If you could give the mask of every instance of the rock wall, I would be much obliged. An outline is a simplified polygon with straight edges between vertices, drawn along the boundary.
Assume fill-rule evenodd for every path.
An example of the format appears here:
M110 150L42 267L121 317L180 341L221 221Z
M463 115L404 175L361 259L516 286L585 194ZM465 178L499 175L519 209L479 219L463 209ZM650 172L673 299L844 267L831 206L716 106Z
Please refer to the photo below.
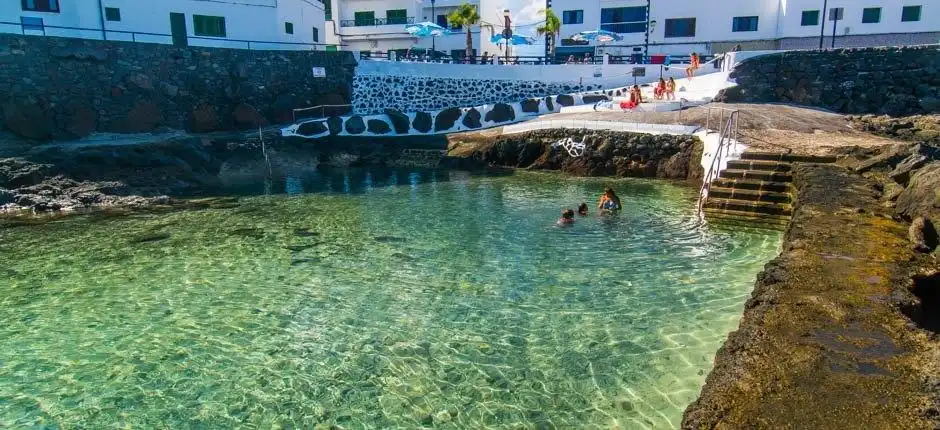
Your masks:
M592 84L580 85L576 82L570 83L549 83L537 81L528 81L489 79L470 79L412 76L392 76L356 75L353 82L353 104L354 112L361 115L378 114L390 109L406 112L441 109L457 106L475 106L489 104L518 102L528 98L540 98L553 95L596 90L602 86Z
M254 128L261 124L291 122L293 109L324 104L348 104L351 99L352 83L356 62L349 52L298 51L265 51L196 47L179 48L170 45L2 34L0 41L0 127L28 139L40 140L80 138L94 132L140 133L166 127L197 132ZM326 77L314 78L311 67L325 67Z
M843 113L873 113L895 115L904 115L940 112L940 45L902 47L846 49L825 51L793 51L756 57L740 63L730 75L739 85L722 91L714 100L728 102L785 102L816 106Z
M673 179L687 179L702 178L700 163L703 145L697 137L690 135L655 135L638 133L567 129L553 129L506 135L502 135L490 141L479 143L471 152L452 144L450 154L488 165L547 170L559 170L572 175L585 176L651 177ZM553 146L557 142L566 138L585 143L585 150L582 156L573 157L563 148Z

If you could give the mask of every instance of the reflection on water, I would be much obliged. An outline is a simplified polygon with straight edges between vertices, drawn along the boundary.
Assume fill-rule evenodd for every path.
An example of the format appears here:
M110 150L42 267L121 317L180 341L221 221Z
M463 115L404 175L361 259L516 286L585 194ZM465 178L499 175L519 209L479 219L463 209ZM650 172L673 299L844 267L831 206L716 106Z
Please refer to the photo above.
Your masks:
M224 193L250 195L231 208L112 218L76 217L35 226L0 229L0 340L0 427L26 427L39 424L91 428L121 426L178 428L251 426L311 428L321 422L352 428L411 428L431 426L455 428L581 427L660 428L677 426L682 410L698 393L716 350L736 324L759 268L776 253L781 238L774 232L714 230L696 225L693 211L695 190L652 181L571 179L545 173L483 178L459 171L349 171L318 173L269 181L232 181ZM614 184L627 207L620 215L580 217L569 229L553 225L561 210L584 201L591 205L607 184Z

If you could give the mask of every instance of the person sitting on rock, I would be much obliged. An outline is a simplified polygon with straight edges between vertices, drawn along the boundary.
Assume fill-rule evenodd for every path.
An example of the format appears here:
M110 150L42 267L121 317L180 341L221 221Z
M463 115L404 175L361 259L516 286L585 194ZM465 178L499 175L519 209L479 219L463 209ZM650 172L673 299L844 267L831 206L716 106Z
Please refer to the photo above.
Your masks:
M690 66L686 68L687 78L691 80L694 76L695 72L700 66L700 59L696 52L692 52L690 56Z
M597 208L600 210L609 212L619 210L622 208L621 202L619 198L616 194L613 189L608 187L606 188L604 193L601 197Z
M666 85L666 99L669 100L675 100L676 84L674 78L670 77L669 80Z
M561 218L557 222L558 225L566 225L574 223L574 211L570 209L562 210Z
M654 98L657 100L662 100L665 98L667 87L666 81L662 78L660 78L654 90Z
M634 85L630 90L630 102L634 104L634 105L638 105L642 103L642 93L638 85Z

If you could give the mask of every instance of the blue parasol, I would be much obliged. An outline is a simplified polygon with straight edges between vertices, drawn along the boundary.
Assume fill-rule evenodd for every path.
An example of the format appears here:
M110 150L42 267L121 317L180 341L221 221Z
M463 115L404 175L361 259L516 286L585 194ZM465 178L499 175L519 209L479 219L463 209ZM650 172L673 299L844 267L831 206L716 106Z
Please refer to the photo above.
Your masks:
M411 36L420 38L441 36L448 33L449 31L443 27L431 22L426 21L416 24L405 25L405 29Z
M509 45L533 45L533 39L518 35L512 35L509 39L505 38L503 34L496 34L491 37L491 43L496 44L501 44L505 43Z
M603 43L614 41L619 41L623 39L623 37L616 33L604 30L590 30L588 31L583 31L571 37L573 40L584 41L595 41Z

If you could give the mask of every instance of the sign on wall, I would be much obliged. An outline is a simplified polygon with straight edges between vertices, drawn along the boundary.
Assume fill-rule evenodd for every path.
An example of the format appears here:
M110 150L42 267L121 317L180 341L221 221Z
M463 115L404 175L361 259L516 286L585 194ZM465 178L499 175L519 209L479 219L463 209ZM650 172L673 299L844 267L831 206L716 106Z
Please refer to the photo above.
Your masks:
M632 76L635 77L645 77L646 73L646 68L642 67L634 67L632 70Z
M599 65L595 65L593 69L593 77L598 78L602 77L602 67Z
M312 67L312 75L315 77L326 77L325 67Z

